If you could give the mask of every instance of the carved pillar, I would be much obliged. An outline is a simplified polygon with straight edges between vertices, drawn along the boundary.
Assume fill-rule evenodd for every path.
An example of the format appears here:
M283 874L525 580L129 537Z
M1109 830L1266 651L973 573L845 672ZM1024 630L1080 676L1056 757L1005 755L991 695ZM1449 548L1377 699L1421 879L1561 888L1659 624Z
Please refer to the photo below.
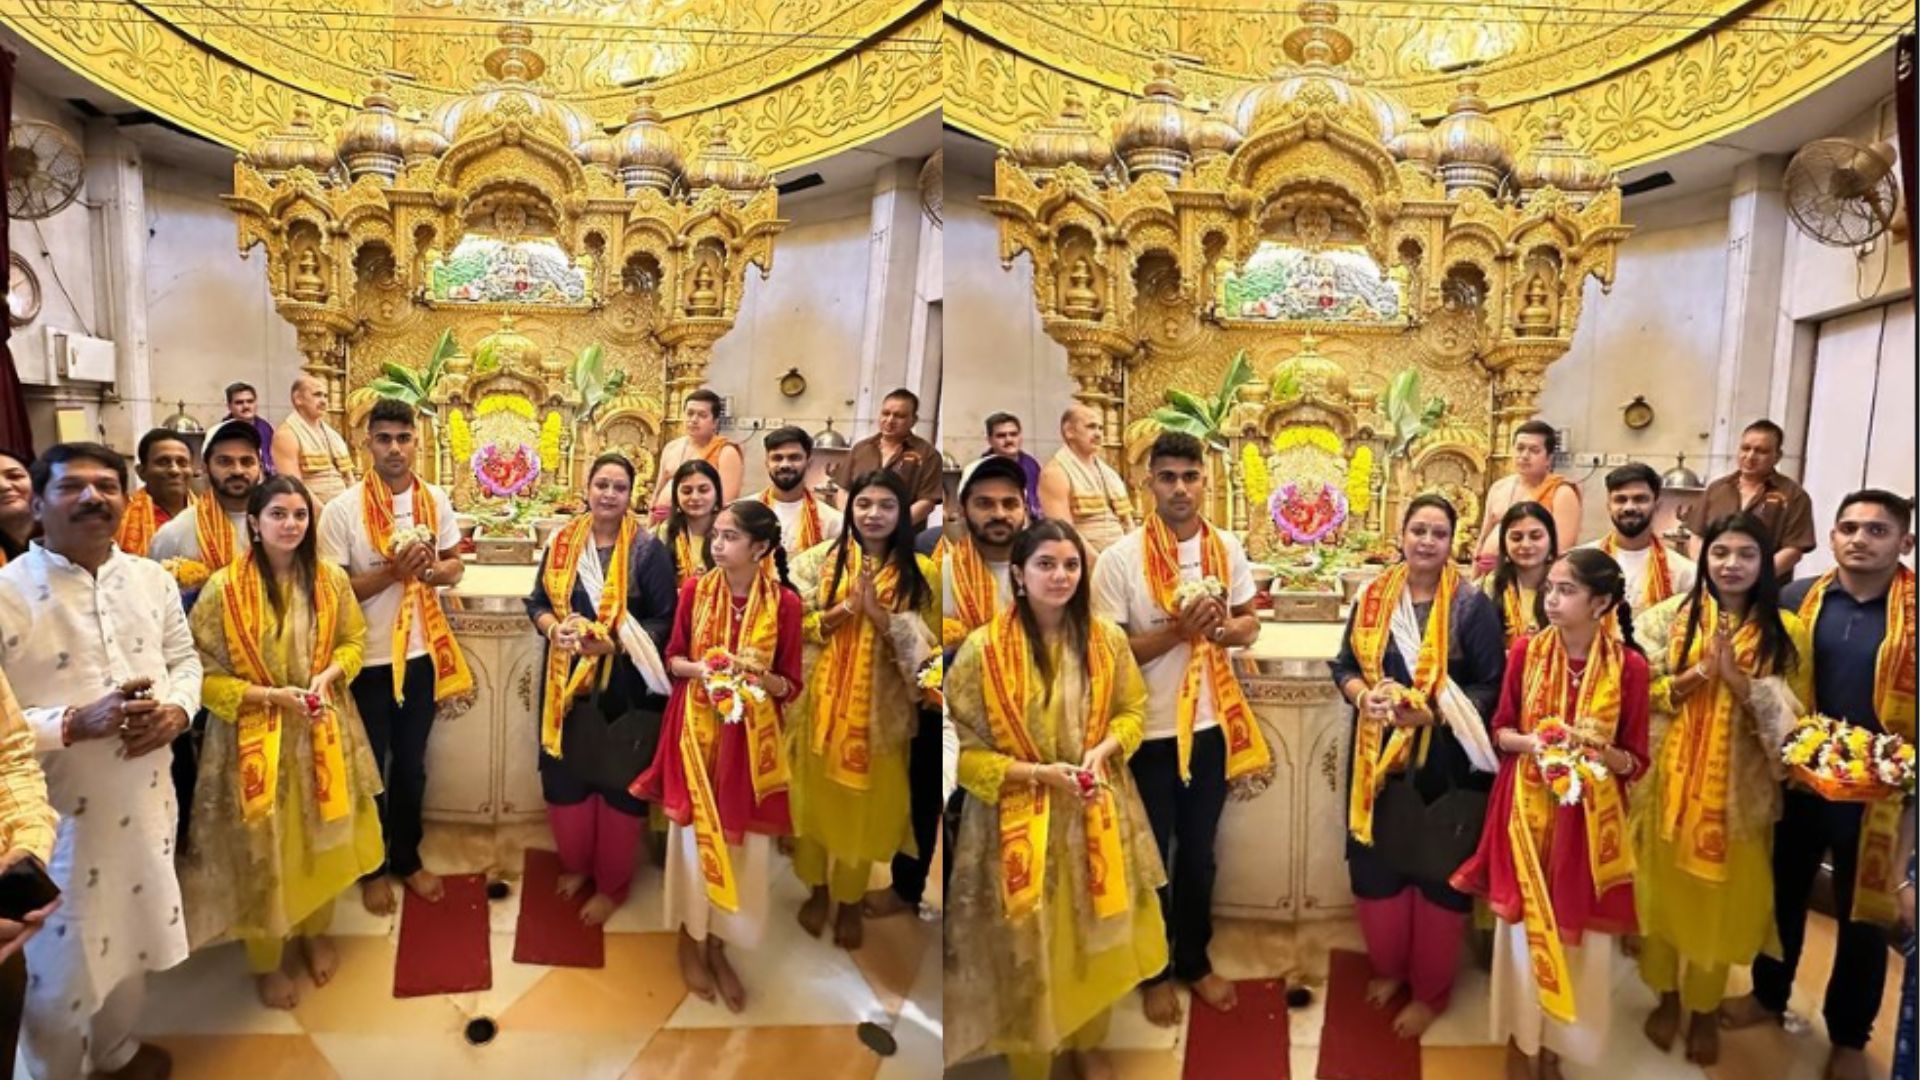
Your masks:
M669 441L685 435L683 414L686 398L705 384L714 343L731 327L727 320L702 319L679 322L669 327L661 336L669 351L666 357L666 397L662 427L664 438Z
M1488 471L1488 481L1510 474L1512 468L1512 441L1515 428L1536 416L1539 396L1543 387L1545 364L1519 363L1495 372L1492 386L1493 400L1493 436Z
M347 360L346 343L339 328L331 324L331 320L296 319L297 345L303 356L302 371L322 381L327 390L329 401L328 419L335 429L346 436Z

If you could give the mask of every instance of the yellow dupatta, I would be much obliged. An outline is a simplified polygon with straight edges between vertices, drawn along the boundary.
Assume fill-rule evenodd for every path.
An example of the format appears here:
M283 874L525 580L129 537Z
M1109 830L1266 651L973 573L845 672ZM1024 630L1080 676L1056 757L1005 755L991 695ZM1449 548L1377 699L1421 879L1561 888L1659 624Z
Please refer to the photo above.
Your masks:
M1672 596L1674 591L1673 579L1664 548L1656 537L1648 548L1648 563L1642 587L1642 595L1635 601L1634 611L1644 611ZM1615 534L1610 530L1600 543L1600 550L1616 560L1620 549Z
M998 613L999 607L998 585L989 567L969 536L949 545L943 540L941 554L951 570L955 618L943 619L942 629L943 647L954 648L972 631L991 622Z
M857 612L829 639L811 677L815 696L809 744L813 753L826 753L826 776L843 786L860 791L871 790L870 749L874 665L878 661L879 633L864 612ZM830 571L822 576L818 607L824 611L843 601L868 560L857 538L845 537L846 566L835 591ZM875 598L882 607L893 611L899 583L898 569L890 559L874 575Z
M1557 803L1532 755L1517 762L1512 807L1506 827L1523 904L1524 927L1536 988L1543 1011L1562 1023L1575 1023L1574 990L1544 872ZM1531 733L1543 719L1558 718L1583 739L1601 747L1613 745L1621 714L1624 647L1618 637L1604 631L1594 636L1576 701L1574 717L1561 717L1572 679L1569 657L1558 630L1550 627L1530 640L1526 656L1519 730ZM1584 785L1581 794L1590 870L1596 897L1633 877L1634 862L1626 837L1626 813L1618 776L1610 775L1603 781Z
M250 551L229 567L222 597L222 623L235 674L255 686L270 686L272 678L260 648L266 637L264 582ZM237 719L243 819L248 822L259 821L272 811L277 791L283 721L280 709L263 704L246 705L243 700ZM350 797L337 710L331 702L324 702L320 716L312 721L315 798L323 821L337 821L349 813ZM325 572L316 575L313 603L316 624L310 670L316 675L330 665L338 620L339 588ZM301 613L288 611L287 618L299 618Z
M796 549L790 554L797 554L822 542L824 529L817 501L812 492L803 492L802 503ZM771 509L779 500L775 499L773 487L762 490L759 501Z
M413 617L420 617L424 638L434 663L436 703L474 690L474 679L432 587L418 579L406 581L393 628L391 649L393 688L396 702L403 701L407 649ZM393 492L377 473L372 473L363 482L362 511L363 523L377 557L390 558L395 524ZM432 492L416 476L412 478L414 524L438 535L438 508Z
M1039 765L1046 763L1028 727L1032 661L1029 643L1017 611L1007 610L990 621L981 650L985 712L995 747L1018 761ZM1044 784L1034 783L1003 785L999 801L1001 892L1006 917L1013 921L1036 911L1044 891L1052 793ZM1129 907L1119 826L1118 803L1110 784L1102 776L1094 797L1083 804L1087 842L1087 878L1095 918L1107 918ZM1089 700L1082 753L1106 739L1116 663L1110 646L1094 633L1089 641ZM1110 758L1105 767L1110 773L1115 767Z
M541 717L541 747L550 756L559 760L563 753L563 722L572 700L594 683L597 674L602 687L613 666L614 656L588 657L571 654L550 641L548 645ZM598 556L592 548L592 515L580 514L553 534L541 581L553 611L562 622L573 616L571 596L578 574L579 558ZM607 640L616 640L626 609L631 550L637 527L633 515L623 515L606 575L593 626Z
M1916 733L1916 584L1914 571L1899 565L1888 590L1886 631L1877 654L1874 684L1874 716L1885 730L1913 743ZM1898 869L1894 864L1903 800L1897 795L1866 806L1858 849L1856 877L1851 917L1857 920L1887 925L1896 921ZM1800 615L1811 638L1827 591L1837 579L1837 571L1829 571L1812 585L1801 604Z
M738 889L710 776L718 746L722 722L701 678L695 678L687 687L680 745L684 774L692 807L699 862L709 901L727 912L739 911ZM737 654L752 651L770 664L776 650L780 588L763 561L739 617L739 648L733 645L735 617L731 591L724 569L711 570L700 578L693 597L689 658L699 660L715 649ZM777 705L770 696L757 701L744 694L741 699L747 731L750 770L756 803L787 789L790 779Z
M1359 710L1349 802L1349 832L1357 842L1371 846L1373 839L1373 818L1376 798L1390 775L1405 769L1411 757L1415 733L1411 728L1396 728L1385 734L1386 723ZM1388 569L1364 589L1354 611L1350 645L1370 688L1384 679L1384 660L1391 643L1391 624L1410 573L1404 561ZM1451 564L1443 567L1419 649L1411 689L1420 692L1435 710L1446 682L1452 604L1462 579Z
M1717 679L1685 700L1659 752L1659 767L1663 774L1659 838L1676 844L1677 866L1701 880L1719 883L1729 880L1728 812L1736 703L1724 681ZM1675 613L1675 631L1670 645L1669 666L1677 674L1701 661L1707 641L1714 636L1723 612L1709 590L1699 591L1700 619L1691 649L1685 652L1684 609ZM1758 623L1749 618L1732 634L1734 662L1750 676L1756 670L1760 632Z
M1215 716L1227 739L1226 777L1229 781L1271 768L1273 759L1231 666L1226 647L1210 641L1193 641L1176 704L1177 756L1181 781L1189 782L1191 749L1203 680L1207 684ZM1174 597L1181 583L1177 538L1159 514L1150 515L1144 528L1143 567L1152 600L1168 615L1177 618L1181 609ZM1227 585L1232 573L1224 543L1208 523L1200 519L1201 574Z
M1505 644L1509 649L1522 638L1541 628L1535 621L1535 606L1529 602L1528 592L1515 582L1501 591L1500 599L1505 635Z
M157 509L149 491L143 488L131 497L120 529L115 538L116 543L124 553L145 558L158 527ZM232 523L226 522L230 534Z
M211 570L223 568L233 561L235 554L235 530L225 510L211 490L197 495L194 499L196 537L201 554L201 562Z

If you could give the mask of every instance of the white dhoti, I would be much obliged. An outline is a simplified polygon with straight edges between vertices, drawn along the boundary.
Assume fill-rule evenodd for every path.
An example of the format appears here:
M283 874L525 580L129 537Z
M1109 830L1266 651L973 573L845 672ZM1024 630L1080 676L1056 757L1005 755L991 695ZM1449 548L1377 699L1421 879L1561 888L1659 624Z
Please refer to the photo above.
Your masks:
M1613 936L1587 932L1578 946L1562 943L1574 991L1576 1022L1570 1026L1547 1017L1541 1008L1533 976L1524 927L1496 919L1493 949L1490 1013L1492 1040L1503 1045L1510 1038L1526 1056L1537 1056L1543 1048L1568 1061L1584 1065L1597 1064L1608 1041L1611 1023L1615 944Z
M738 912L727 912L713 905L707 896L704 878L700 872L695 829L670 823L668 828L664 892L665 929L674 930L684 927L692 938L702 942L710 935L735 948L752 949L758 946L766 924L771 890L772 837L749 833L740 845L728 845L740 906Z

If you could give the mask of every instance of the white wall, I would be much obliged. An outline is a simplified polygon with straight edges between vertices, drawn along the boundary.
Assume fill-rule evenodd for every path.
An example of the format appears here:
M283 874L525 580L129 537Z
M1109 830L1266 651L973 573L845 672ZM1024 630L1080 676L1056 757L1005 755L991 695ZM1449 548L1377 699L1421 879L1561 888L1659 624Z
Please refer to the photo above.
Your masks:
M991 189L991 176L964 170L951 146L946 157L944 208L945 271L943 325L944 373L941 425L944 450L963 463L984 450L984 419L995 411L1007 411L1022 417L1027 451L1045 462L1059 447L1058 418L1071 402L1074 385L1068 374L1065 349L1044 335L1033 298L1031 261L1022 256L1010 270L1001 268L996 220L978 203Z

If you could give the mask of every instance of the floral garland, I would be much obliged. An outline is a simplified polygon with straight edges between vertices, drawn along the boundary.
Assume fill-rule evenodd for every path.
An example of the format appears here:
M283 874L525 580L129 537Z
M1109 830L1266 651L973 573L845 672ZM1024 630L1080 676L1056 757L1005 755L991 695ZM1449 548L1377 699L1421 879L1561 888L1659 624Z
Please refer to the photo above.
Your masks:
M1338 435L1331 429L1322 425L1304 425L1304 426L1285 428L1273 438L1272 445L1275 452L1280 453L1303 447L1312 447L1337 457L1344 457L1344 447Z
M563 429L560 414L556 411L548 411L541 429L539 448L540 461L556 463L561 462L561 444Z
M1581 742L1573 730L1558 718L1545 718L1533 730L1539 745L1533 761L1559 804L1563 806L1578 805L1587 787L1604 781L1611 774L1600 758L1598 750Z
M1206 576L1199 579L1182 582L1175 589L1173 597L1176 612L1183 612L1193 603L1204 598L1224 599L1226 595L1226 587L1217 577Z
M1264 458L1257 443L1248 442L1242 449L1242 471L1245 489L1249 499L1256 503L1265 503L1271 492L1271 477Z
M920 665L916 673L916 684L922 695L923 704L929 708L942 708L944 704L943 686L944 668L943 655L939 652L934 652Z
M456 461L471 459L473 450L472 441L472 430L464 411L453 410L448 418L448 433L449 447Z
M1911 797L1916 787L1915 746L1893 733L1879 733L1816 713L1801 720L1782 745L1781 758L1798 777L1831 801L1874 801L1893 791Z
M477 416L485 417L494 413L504 411L511 412L529 421L533 420L535 411L533 404L526 399L502 394L493 394L481 399L473 410Z
M523 445L515 446L510 457L506 455L498 444L488 444L473 453L470 464L477 481L489 495L499 498L516 497L531 488L541 473L542 463L539 454Z
M434 531L422 525L415 525L408 528L395 530L390 538L389 557L397 559L401 553L414 544L427 544L431 548L437 544L437 538Z
M161 566L171 574L180 588L184 591L196 589L204 585L211 575L211 570L206 564L199 561L180 557L163 560Z
M1296 523L1288 513L1289 509L1298 505L1302 497L1297 484L1289 483L1272 494L1267 504L1269 514L1276 528L1285 539L1294 544L1307 545L1316 544L1344 524L1348 517L1348 502L1346 496L1328 484L1322 484L1316 500L1331 500L1327 513L1310 517L1303 523Z
M702 684L715 710L725 723L736 724L743 722L747 700L764 701L767 696L758 676L753 672L739 666L730 652L716 647L708 650L702 658L703 669Z
M1371 511L1373 495L1371 477L1374 460L1373 449L1363 444L1355 449L1349 468L1346 492L1350 512L1354 515L1363 517Z

